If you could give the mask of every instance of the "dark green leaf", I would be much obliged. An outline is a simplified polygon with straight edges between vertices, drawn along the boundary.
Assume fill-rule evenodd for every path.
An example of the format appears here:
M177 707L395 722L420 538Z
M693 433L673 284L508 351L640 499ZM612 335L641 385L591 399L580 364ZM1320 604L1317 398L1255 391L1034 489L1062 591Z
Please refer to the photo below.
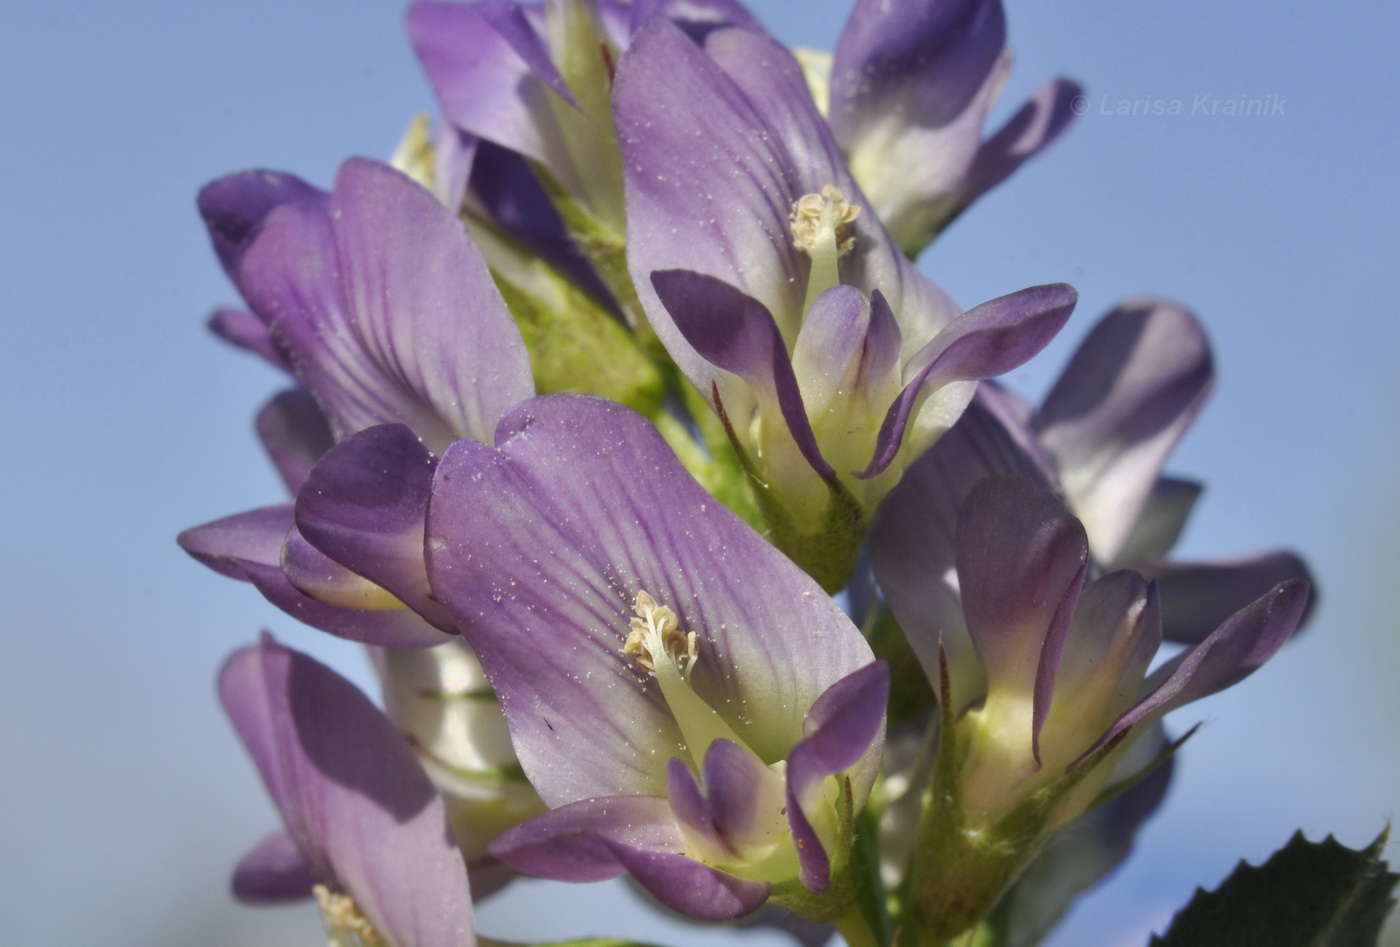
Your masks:
M1177 914L1166 935L1153 938L1150 947L1374 947L1384 920L1394 902L1391 894L1398 877L1380 857L1388 833L1384 833L1364 851L1353 851L1329 837L1321 843L1309 842L1300 832L1264 864L1257 867L1242 862L1214 893L1198 889L1191 902Z

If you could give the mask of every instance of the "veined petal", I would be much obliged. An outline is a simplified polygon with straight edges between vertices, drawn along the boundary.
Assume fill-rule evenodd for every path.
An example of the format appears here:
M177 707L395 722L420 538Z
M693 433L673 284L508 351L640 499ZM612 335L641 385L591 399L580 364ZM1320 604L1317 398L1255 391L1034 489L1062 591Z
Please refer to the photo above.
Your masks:
M218 682L221 700L256 764L292 838L323 879L353 897L357 908L394 947L471 947L476 943L472 927L472 905L465 869L448 830L443 803L396 729L354 686L316 661L281 646L266 636L259 645L236 653L226 664Z
M364 430L329 451L314 468L298 496L296 511L298 529L316 548L336 562L389 591L440 630L455 633L456 626L430 592L424 556L426 517L436 459L405 425L383 425Z
M557 95L574 105L572 93L557 72L537 34L528 25L517 4L488 0L482 5L419 0L410 7L407 22L410 40L448 121L467 133L489 140L534 159L561 177L569 176L571 163L557 123L552 118L550 98Z
M1199 482L1171 477L1159 477L1151 489L1136 520L1124 541L1118 557L1120 562L1135 568L1144 562L1165 557L1178 540L1189 516L1203 489ZM1240 604L1252 600L1277 581L1260 586L1256 594L1241 600ZM1235 608L1231 608L1201 633L1203 637Z
M501 413L533 391L524 344L486 268L458 222L432 196L389 167L356 158L342 167L328 213L294 204L272 211L243 257L238 271L241 289L293 355L304 383L316 394L340 438L378 423L406 422L430 447L440 448L458 437L488 437Z
M329 195L292 175L264 170L252 170L229 175L212 182L201 189L197 199L199 210L209 232L216 254L229 276L236 281L242 255L268 215L280 205L306 205L314 209L326 209Z
M1165 302L1147 299L1131 301L1109 313L1091 331L1048 396L1034 422L1039 437L1058 462L1062 482L1089 535L1096 558L1107 565L1114 565L1156 482L1166 458L1203 403L1213 384L1212 358L1203 331L1190 312Z
M654 682L621 654L639 590L676 611L682 632L697 633L697 657L688 675L689 686L765 763L782 760L801 737L804 714L829 685L872 659L867 644L836 605L804 573L698 487L645 419L615 404L582 396L556 395L525 402L502 421L495 450L466 441L453 446L440 463L429 510L428 566L433 588L463 629L502 700L522 764L544 800L554 807L593 796L664 794L668 759L687 753L676 721Z

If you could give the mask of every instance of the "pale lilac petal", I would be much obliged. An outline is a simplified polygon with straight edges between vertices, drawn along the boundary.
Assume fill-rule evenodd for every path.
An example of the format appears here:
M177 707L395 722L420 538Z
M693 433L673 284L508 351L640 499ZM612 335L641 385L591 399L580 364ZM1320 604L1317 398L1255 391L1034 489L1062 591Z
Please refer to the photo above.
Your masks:
M1077 83L1064 79L1054 79L1042 85L1027 103L981 146L948 213L950 221L978 198L1004 181L1025 162L1049 146L1067 129L1074 119L1074 101L1083 95L1083 90Z
M648 676L620 656L637 591L647 591L701 637L700 657L689 676L696 693L721 712L748 746L766 762L782 760L802 736L802 717L825 688L872 659L868 645L838 607L800 570L708 495L680 466L651 424L614 402L558 394L526 402L503 420L495 450L466 441L453 446L440 462L427 524L428 567L433 588L463 629L502 700L523 767L546 802L554 806L590 797L665 793L667 760L683 754L680 731Z
M471 947L474 943L471 900L465 868L449 832L443 803L408 746L386 717L353 685L314 660L283 647L265 636L259 645L236 653L225 665L219 681L220 699L254 760L295 844L323 879L350 894L365 917L397 947Z
M1158 478L1166 458L1203 403L1213 384L1212 357L1202 329L1190 312L1165 302L1147 299L1131 301L1109 313L1091 330L1035 418L1035 429L1046 448L1057 458L1063 485L1090 535L1096 559L1105 563L1115 563Z
M317 461L335 442L324 414L312 395L304 389L298 388L282 392L273 398L257 415L255 426L260 441L272 460L289 492L295 495Z
M1083 529L1053 496L1032 480L1018 477L1001 477L984 480L975 486L960 511L957 529L957 570L968 631L987 675L989 692L1000 690L1034 699L1033 738L1037 737L1050 708L1060 657L1089 564L1087 543Z
M684 830L688 829L692 837L699 837L712 851L733 858L737 852L719 833L705 793L688 763L678 757L672 757L667 768L667 795L673 815ZM719 744L725 744L735 748L750 759L755 759L731 741L717 740L706 754L706 767Z
M184 531L177 539L182 548L194 558L222 575L252 583L270 602L309 625L341 637L372 644L402 647L427 647L453 640L407 609L377 610L346 609L315 600L290 583L281 566L283 547L293 524L293 508L290 503L242 513Z
M340 438L378 423L406 422L429 446L441 448L458 437L487 437L505 409L533 392L524 344L486 268L459 222L428 193L391 168L356 158L341 168L328 214L297 205L274 210L241 261L239 285L292 353L304 384L316 394Z
M559 173L568 153L556 123L541 118L550 115L552 98L564 94L566 102L573 99L541 47L524 34L530 29L516 11L518 22L510 23L511 17L498 17L497 25L475 5L420 0L409 8L407 23L410 40L448 121L462 130L528 156ZM506 26L506 36L496 26Z
M234 896L243 902L257 904L272 904L300 900L310 897L314 885L323 880L292 838L285 830L278 830L263 839L238 862L233 875L231 885Z
M787 822L781 818L787 803L784 781L748 751L729 740L715 740L706 753L703 764L707 810L717 835L731 851L743 853L747 846L767 844L776 834L787 832Z
M729 921L754 911L767 900L772 887L768 884L743 880L705 865L686 856L613 845L615 855L642 887L665 905L690 917L707 921Z
M619 876L628 870L617 859L613 845L671 853L682 853L687 845L666 799L658 796L621 796L583 800L551 810L504 832L490 846L491 853L516 869L540 877L572 882L595 882Z
M829 116L833 128L881 218L907 244L924 242L927 231L936 230L980 150L984 117L1005 78L1006 19L999 0L922 0L893 5L877 0L858 2L835 50L831 72Z
M1125 539L1118 557L1119 564L1136 568L1141 562L1164 558L1180 537L1189 516L1204 487L1198 482L1172 477L1159 477L1146 498L1138 518ZM1259 587L1256 594L1240 601L1239 606L1250 600L1283 578ZM1228 611L1202 633L1207 633L1224 618Z
M685 270L653 271L650 279L662 304L692 349L712 365L742 377L766 407L776 406L804 458L822 478L835 481L836 473L822 456L805 409L793 367L776 324L763 304L719 279Z
M294 367L285 353L280 349L264 321L253 313L229 308L220 308L210 317L209 326L214 333L231 344L257 355L270 364L290 375L294 373Z
M826 852L810 821L820 797L815 795L827 778L844 772L849 774L854 808L860 809L879 770L890 687L889 667L883 662L875 662L849 675L829 688L812 707L804 724L808 735L789 755L787 771L788 816L801 863L800 880L809 891L824 891L830 883L830 853Z
M652 17L665 16L697 42L702 42L708 33L727 26L739 27L759 32L763 31L762 24L735 0L635 0L631 4L631 32L635 33Z
M454 632L455 624L432 595L424 559L425 525L436 459L404 425L382 425L363 431L329 451L314 468L296 502L297 529L319 550L339 564L385 588L440 630Z
M1022 290L979 305L948 324L905 368L912 376L884 419L874 457L860 478L874 477L885 469L899 452L907 425L928 394L954 381L988 379L1012 370L1039 353L1067 321L1077 301L1077 292L1066 284L1051 284Z
M1162 595L1164 637L1172 641L1193 644L1201 641L1230 616L1281 583L1294 579L1313 581L1308 567L1301 558L1291 552L1281 551L1238 560L1206 563L1153 562L1137 565L1139 571L1158 582ZM1299 625L1305 622L1317 603L1315 588Z
M193 558L222 575L247 582L246 566L250 563L274 566L280 561L282 545L294 522L293 504L285 503L238 514L185 530L177 538L177 543Z
M1143 722L1156 719L1177 708L1225 689L1246 678L1266 662L1291 636L1303 618L1311 593L1307 580L1295 578L1280 584L1256 601L1235 613L1201 643L1156 671L1145 685L1149 695L1122 716L1081 759Z

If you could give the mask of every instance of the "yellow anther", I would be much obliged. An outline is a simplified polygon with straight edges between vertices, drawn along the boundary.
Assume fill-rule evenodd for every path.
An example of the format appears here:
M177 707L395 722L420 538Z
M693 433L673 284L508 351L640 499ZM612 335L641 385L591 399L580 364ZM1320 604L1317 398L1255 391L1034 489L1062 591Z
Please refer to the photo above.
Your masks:
M329 939L329 947L387 947L387 943L360 911L352 898L347 895L333 892L325 886L317 884L312 890L320 905L323 927Z
M825 185L819 194L811 193L804 195L794 203L790 216L790 229L794 247L814 258L826 247L833 247L837 258L843 257L853 249L856 239L847 229L861 214L861 207L848 202L841 190L833 185Z
M623 654L633 658L638 665L654 675L657 670L658 660L666 661L675 667L683 679L697 658L697 636L695 632L683 633L680 629L678 617L671 608L659 605L650 594L643 590L638 592L634 605L635 617L630 620L629 632L622 649Z

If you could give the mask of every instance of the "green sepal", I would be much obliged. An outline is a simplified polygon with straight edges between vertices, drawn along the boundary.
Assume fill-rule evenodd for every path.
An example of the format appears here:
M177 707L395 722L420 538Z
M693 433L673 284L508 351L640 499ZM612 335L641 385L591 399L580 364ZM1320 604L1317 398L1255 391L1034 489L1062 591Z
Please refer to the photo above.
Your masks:
M1191 901L1177 914L1165 935L1153 937L1149 947L1371 947L1377 943L1384 921L1394 903L1392 893L1399 878L1381 857L1388 835L1388 828L1367 848L1358 852L1342 845L1330 836L1320 843L1309 842L1300 831L1265 863L1257 867L1244 862L1212 893L1199 888Z
M665 382L660 370L640 349L634 335L590 297L552 267L538 259L531 262L528 289L498 275L496 283L516 321L528 349L537 393L576 392L608 398L650 417L661 411L665 396Z

